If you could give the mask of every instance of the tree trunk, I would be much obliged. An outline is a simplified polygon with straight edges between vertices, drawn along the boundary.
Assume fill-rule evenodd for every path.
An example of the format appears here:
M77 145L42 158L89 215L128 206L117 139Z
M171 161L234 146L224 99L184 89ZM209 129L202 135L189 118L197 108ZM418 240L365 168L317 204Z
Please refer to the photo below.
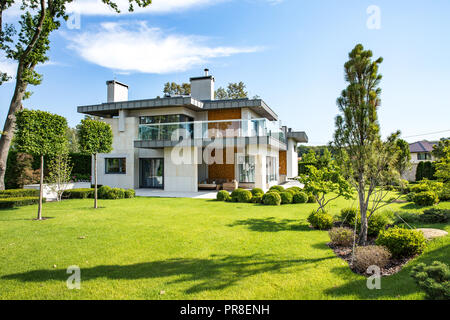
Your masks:
M98 208L97 204L98 200L97 187L97 154L94 154L94 208L96 209Z
M38 215L37 220L42 220L42 211L43 193L43 188L44 170L44 157L42 154L41 156L40 177L40 186L38 211Z
M361 227L359 236L358 240L358 244L362 246L365 246L367 242L368 223L367 220L367 208L365 200L365 188L364 184L360 182L359 184L359 188L358 192L360 209L361 221Z

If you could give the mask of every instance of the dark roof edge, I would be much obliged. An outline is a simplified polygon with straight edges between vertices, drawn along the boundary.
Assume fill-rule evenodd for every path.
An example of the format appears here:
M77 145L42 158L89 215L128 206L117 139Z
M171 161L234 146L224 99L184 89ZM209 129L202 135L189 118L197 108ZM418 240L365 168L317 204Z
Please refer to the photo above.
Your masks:
M128 85L125 84L116 80L109 80L105 82L107 83L106 84L116 83L125 87L128 88Z
M216 79L211 75L209 76L193 77L190 78L190 81L201 80L205 80L209 79L214 80Z

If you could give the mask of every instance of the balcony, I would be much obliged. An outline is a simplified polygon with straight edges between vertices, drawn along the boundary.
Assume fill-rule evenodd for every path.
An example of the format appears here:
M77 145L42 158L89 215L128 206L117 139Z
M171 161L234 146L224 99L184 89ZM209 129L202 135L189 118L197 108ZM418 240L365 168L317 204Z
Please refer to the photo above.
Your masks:
M235 144L243 143L248 144L277 144L286 145L286 136L279 122L265 119L258 119L244 120L240 119L237 120L203 121L185 122L152 124L143 124L139 125L138 141L135 141L135 147L142 148L160 148L178 145L182 142L197 146L203 146L208 145L211 141L219 139L233 140Z

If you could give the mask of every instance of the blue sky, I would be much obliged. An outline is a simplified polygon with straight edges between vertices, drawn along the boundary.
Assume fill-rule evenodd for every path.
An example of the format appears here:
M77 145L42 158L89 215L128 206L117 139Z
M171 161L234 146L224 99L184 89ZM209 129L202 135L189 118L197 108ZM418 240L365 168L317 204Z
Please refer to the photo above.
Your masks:
M134 14L112 14L94 0L83 0L73 10L80 13L80 29L70 29L66 24L51 36L52 46L49 63L38 69L45 76L42 85L31 88L34 93L30 99L24 102L25 107L46 110L66 116L70 125L75 126L83 116L76 112L76 106L106 102L106 81L115 78L130 85L129 99L152 98L162 94L163 84L168 81L188 82L189 77L201 75L204 67L208 67L216 78L216 86L225 86L229 82L246 82L250 96L259 95L277 112L284 125L307 132L311 145L324 144L331 139L334 129L334 118L338 112L335 101L344 87L343 68L349 51L359 42L384 59L380 70L384 77L381 85L383 92L379 115L383 137L399 128L408 141L437 138L450 135L450 131L431 135L422 134L450 130L450 61L448 57L450 26L450 2L446 0L421 1L333 0L304 1L300 0L154 0L154 7ZM13 88L12 82L0 86L0 116L3 123ZM377 5L381 12L380 29L369 29L367 7ZM7 61L0 59L0 69L5 70L14 67ZM13 13L8 19L15 19Z

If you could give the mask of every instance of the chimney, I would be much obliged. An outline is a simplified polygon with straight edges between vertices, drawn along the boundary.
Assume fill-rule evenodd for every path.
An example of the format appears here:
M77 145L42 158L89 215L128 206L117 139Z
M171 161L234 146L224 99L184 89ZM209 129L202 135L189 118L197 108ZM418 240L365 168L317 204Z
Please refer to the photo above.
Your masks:
M190 78L191 88L191 97L198 100L214 100L214 88L215 80L213 76L209 74L209 69L204 69L205 75L201 77L196 77Z
M108 103L115 102L128 101L128 86L115 80L111 80L106 82L107 86L107 101Z

